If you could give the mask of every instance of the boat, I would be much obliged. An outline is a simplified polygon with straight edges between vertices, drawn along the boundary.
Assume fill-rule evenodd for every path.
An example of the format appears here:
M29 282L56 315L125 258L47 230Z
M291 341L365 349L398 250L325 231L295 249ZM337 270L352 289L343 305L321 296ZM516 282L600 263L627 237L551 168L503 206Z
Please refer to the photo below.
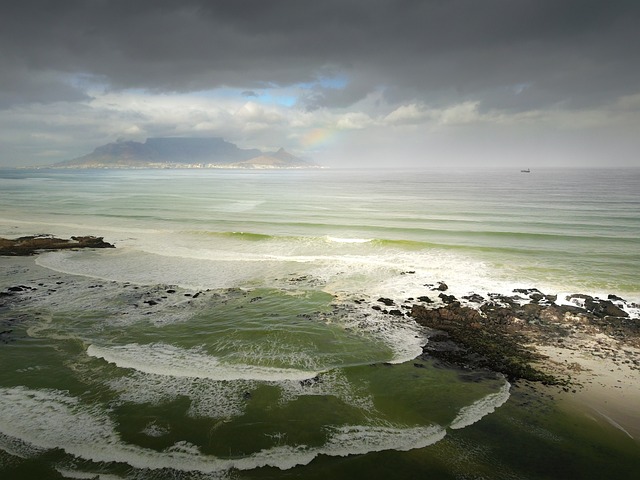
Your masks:
M530 169L526 168L528 169L523 169L522 168L521 173L530 173Z

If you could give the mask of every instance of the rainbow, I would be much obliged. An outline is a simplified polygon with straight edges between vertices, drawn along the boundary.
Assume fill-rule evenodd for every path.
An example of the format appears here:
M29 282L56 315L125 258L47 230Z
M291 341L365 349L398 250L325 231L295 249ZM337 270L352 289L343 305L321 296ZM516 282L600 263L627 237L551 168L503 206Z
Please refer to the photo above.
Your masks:
M329 144L336 139L338 132L337 130L330 128L314 128L303 133L300 138L300 145L305 149L315 149Z

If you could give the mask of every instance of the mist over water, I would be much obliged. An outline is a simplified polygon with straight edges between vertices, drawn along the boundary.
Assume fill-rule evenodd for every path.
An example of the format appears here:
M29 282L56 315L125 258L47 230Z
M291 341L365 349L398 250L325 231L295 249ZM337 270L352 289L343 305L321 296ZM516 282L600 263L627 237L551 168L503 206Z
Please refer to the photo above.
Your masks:
M548 294L574 293L615 294L639 301L640 241L640 173L636 170L549 170L522 174L518 170L428 171L37 171L0 171L0 237L40 234L102 236L118 248L110 250L49 252L35 257L36 267L7 266L0 287L22 284L30 286L9 308L0 309L0 321L11 326L11 341L0 349L0 471L27 465L33 479L44 469L52 469L68 478L174 478L224 477L239 472L258 479L265 465L306 477L320 476L331 458L418 451L423 462L440 449L461 448L462 441L509 406L511 387L503 378L484 372L470 379L415 358L421 353L426 334L408 318L383 314L371 308L382 295L393 300L399 310L421 295L438 296L428 286L444 280L453 295L507 293L518 287L536 287ZM526 471L495 469L496 478L528 477ZM364 456L363 471L375 472L376 457Z

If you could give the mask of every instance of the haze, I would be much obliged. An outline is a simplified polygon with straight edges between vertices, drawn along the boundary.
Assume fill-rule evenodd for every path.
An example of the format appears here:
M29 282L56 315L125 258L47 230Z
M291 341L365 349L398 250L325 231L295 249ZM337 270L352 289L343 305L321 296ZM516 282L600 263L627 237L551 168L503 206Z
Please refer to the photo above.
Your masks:
M46 165L87 154L97 146L120 139L143 141L148 137L221 137L242 147L276 151L278 147L328 166L433 166L580 167L640 166L640 1L558 0L357 0L133 1L79 0L39 1L23 0L0 4L0 166Z

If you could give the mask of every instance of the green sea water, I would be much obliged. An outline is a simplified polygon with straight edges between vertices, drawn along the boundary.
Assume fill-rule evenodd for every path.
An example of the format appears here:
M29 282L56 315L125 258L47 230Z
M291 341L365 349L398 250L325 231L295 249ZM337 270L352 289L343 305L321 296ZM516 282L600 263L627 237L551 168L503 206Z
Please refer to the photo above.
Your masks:
M407 317L386 315L370 308L384 295L402 312L418 295L438 296L428 286L444 280L453 295L508 293L519 287L534 287L563 299L566 293L617 294L632 302L640 299L640 171L632 170L464 171L37 171L0 171L0 237L40 234L104 236L116 250L47 252L31 259L0 259L1 291L21 284L23 290L0 298L0 470L3 478L121 478L125 479L276 478L634 478L639 473L640 445L619 430L606 427L490 372L462 371L418 359L426 334Z

